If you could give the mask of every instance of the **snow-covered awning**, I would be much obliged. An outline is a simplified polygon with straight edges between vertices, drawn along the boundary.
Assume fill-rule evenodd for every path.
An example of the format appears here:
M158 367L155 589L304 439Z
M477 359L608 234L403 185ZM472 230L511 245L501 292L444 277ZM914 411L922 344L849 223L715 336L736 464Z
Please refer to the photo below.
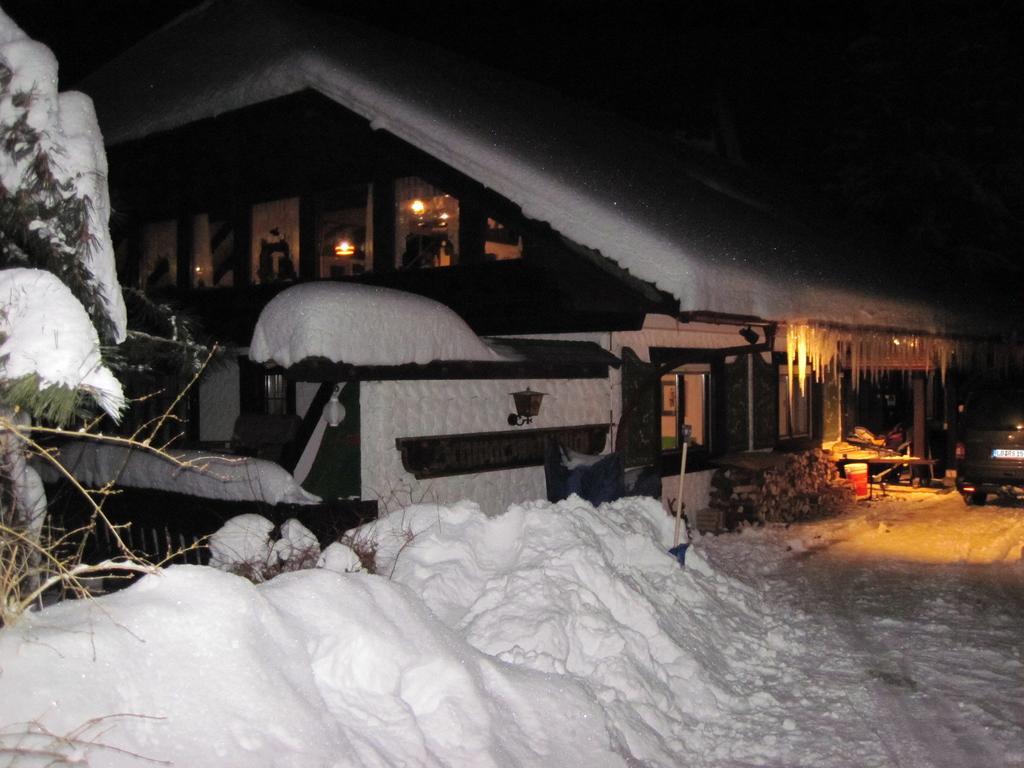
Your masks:
M655 136L608 114L592 111L563 97L418 42L397 37L336 16L326 16L274 0L213 0L176 20L94 74L82 86L96 102L105 136L116 144L308 89L323 95L489 187L520 206L526 216L548 223L566 238L594 250L680 300L680 309L755 315L772 321L835 322L868 327L900 327L928 333L988 333L1011 319L977 303L977 296L955 290L965 276L935 271L894 280L893 259L843 242L818 226L783 214L749 179L697 151Z
M318 382L351 380L521 378L606 378L609 367L619 367L619 359L593 342L539 339L479 338L453 310L428 298L388 288L341 282L319 282L296 285L283 291L265 307L257 321L249 351L250 360L285 367L293 379Z
M497 361L503 358L479 338L457 314L442 304L418 295L381 287L339 282L319 282L296 285L280 293L266 305L257 321L249 351L250 359L257 362L275 363L286 368L301 361L313 358L359 366L379 366L422 365L439 361Z

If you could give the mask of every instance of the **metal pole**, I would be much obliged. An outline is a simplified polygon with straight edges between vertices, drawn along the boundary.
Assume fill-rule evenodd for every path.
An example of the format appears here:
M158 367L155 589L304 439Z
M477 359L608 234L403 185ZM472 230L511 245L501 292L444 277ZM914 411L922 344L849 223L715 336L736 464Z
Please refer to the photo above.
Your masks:
M684 425L681 434L682 447L679 480L678 484L676 516L674 532L674 539L673 548L677 547L680 543L682 525L683 493L687 453L688 445L692 433L692 429L690 425Z

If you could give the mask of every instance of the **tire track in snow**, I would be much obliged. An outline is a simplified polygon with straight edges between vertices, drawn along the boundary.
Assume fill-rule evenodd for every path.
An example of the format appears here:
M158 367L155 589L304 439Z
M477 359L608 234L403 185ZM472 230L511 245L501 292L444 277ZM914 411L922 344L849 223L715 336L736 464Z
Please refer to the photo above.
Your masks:
M875 733L894 767L904 768L960 768L973 765L1009 765L1006 754L975 736L977 727L958 727L966 718L959 702L951 702L947 696L957 694L957 686L936 685L936 681L951 677L954 682L972 671L957 666L953 653L927 653L936 641L928 635L950 630L965 647L964 659L976 658L968 627L959 624L950 628L935 622L959 611L951 608L929 617L926 610L938 600L953 604L964 600L965 586L918 567L841 562L829 557L827 551L784 567L802 588L801 595L793 595L805 612L819 620L835 644L835 653L844 654L853 665L836 664L836 669L861 678L847 680L850 705L858 712L866 728Z

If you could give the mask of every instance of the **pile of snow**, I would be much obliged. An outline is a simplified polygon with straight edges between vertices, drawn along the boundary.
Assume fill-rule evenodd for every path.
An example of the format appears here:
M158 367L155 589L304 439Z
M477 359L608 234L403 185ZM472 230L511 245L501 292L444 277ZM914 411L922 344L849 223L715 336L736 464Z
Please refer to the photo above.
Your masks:
M89 282L99 293L106 312L112 322L116 341L124 340L127 325L126 311L116 274L115 259L109 232L110 205L107 184L107 161L92 102L85 94L71 92L58 94L57 62L50 50L30 38L0 9L0 68L9 70L11 77L0 86L0 125L21 123L41 135L38 144L33 146L25 142L4 147L0 152L0 191L12 197L26 193L32 199L37 164L43 155L50 159L49 169L68 197L88 198L87 237L78 232L68 233L59 226L56 217L35 221L32 226L57 249L82 262L87 269ZM55 201L47 201L47 208L53 210Z
M558 504L527 502L489 519L472 503L413 506L350 533L365 544L378 546L377 576L326 567L286 573L260 584L211 568L176 566L110 596L49 607L0 632L0 747L47 749L104 766L136 766L142 757L184 765L323 766L682 766L782 765L833 768L890 766L929 739L922 723L940 712L935 728L954 727L957 757L987 738L1010 760L1024 757L1024 743L1011 711L996 717L975 708L991 699L1002 705L1016 698L1013 609L977 640L987 655L963 659L965 635L949 634L961 609L932 595L927 653L909 673L931 691L956 670L984 661L985 675L937 699L911 688L905 701L893 685L918 685L865 638L882 632L898 659L907 656L922 628L912 620L880 623L868 633L836 634L865 591L831 594L850 585L830 562L794 554L785 544L797 529L814 539L886 507L863 508L839 522L759 530L693 542L683 570L666 552L672 521L653 500L625 499L596 509L574 496ZM220 539L268 557L267 522L246 518ZM825 570L812 582L804 581L804 566L818 561ZM902 710L910 706L933 706L919 722ZM828 613L831 598L846 602L838 618ZM890 576L875 586L904 586ZM303 541L299 528L281 539ZM922 608L915 592L908 615ZM930 581L910 578L918 591Z
M275 463L261 459L190 450L167 450L174 461L143 449L83 440L66 443L56 458L80 482L89 487L98 488L110 483L120 486L167 491L204 498L239 501L256 501L271 504L313 504L321 502L320 498L307 492L297 484L291 474ZM34 465L46 482L57 482L63 475L50 463L37 458Z
M85 309L62 281L50 272L35 269L13 268L0 271L0 381L12 381L31 374L38 375L40 390L53 386L61 386L88 393L104 411L116 418L124 407L125 401L121 384L102 362L97 332Z
M424 505L397 512L354 534L379 546L378 573L392 578L319 569L284 574L260 585L208 568L180 566L95 602L65 603L31 616L0 634L0 722L10 734L34 720L55 735L80 729L106 746L78 747L104 765L130 765L134 759L112 749L183 764L308 765L517 765L674 766L720 747L706 725L751 708L728 679L738 663L722 655L738 631L752 639L741 663L756 665L776 652L758 639L781 631L781 623L759 615L753 591L712 572L695 552L685 571L664 551L671 521L654 500L628 499L596 509L575 497L557 504L538 502L515 507L493 520L467 501L450 508ZM246 542L260 538L246 525Z
M262 311L256 325L248 356L256 362L274 362L286 368L307 358L319 358L355 365L386 365L425 364L436 361L496 361L502 359L473 333L463 320L446 306L423 297L387 288L334 282L296 285L280 293Z
M96 602L67 603L51 608L0 634L4 673L0 681L0 746L48 749L110 767L147 765L143 757L183 765L240 765L273 768L339 765L435 765L439 766L558 765L627 766L610 737L602 708L574 681L515 668L478 651L437 621L412 592L386 579L319 569L285 574L259 586L211 568L179 566ZM23 735L42 726L49 734L79 734L76 741Z

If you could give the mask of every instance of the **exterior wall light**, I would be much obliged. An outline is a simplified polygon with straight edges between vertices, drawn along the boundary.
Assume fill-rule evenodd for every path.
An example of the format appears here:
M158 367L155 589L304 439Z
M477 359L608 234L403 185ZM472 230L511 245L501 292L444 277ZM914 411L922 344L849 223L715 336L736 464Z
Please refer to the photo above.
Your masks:
M339 401L340 394L345 385L344 381L343 383L336 384L328 402L324 405L323 415L325 419L330 427L338 427L343 421L347 411Z
M739 335L749 344L753 345L759 342L760 338L757 332L749 325L738 331Z
M539 414L542 399L545 393L532 391L528 388L525 390L511 393L515 403L516 413L509 414L508 420L509 426L519 426L532 423L532 419Z

